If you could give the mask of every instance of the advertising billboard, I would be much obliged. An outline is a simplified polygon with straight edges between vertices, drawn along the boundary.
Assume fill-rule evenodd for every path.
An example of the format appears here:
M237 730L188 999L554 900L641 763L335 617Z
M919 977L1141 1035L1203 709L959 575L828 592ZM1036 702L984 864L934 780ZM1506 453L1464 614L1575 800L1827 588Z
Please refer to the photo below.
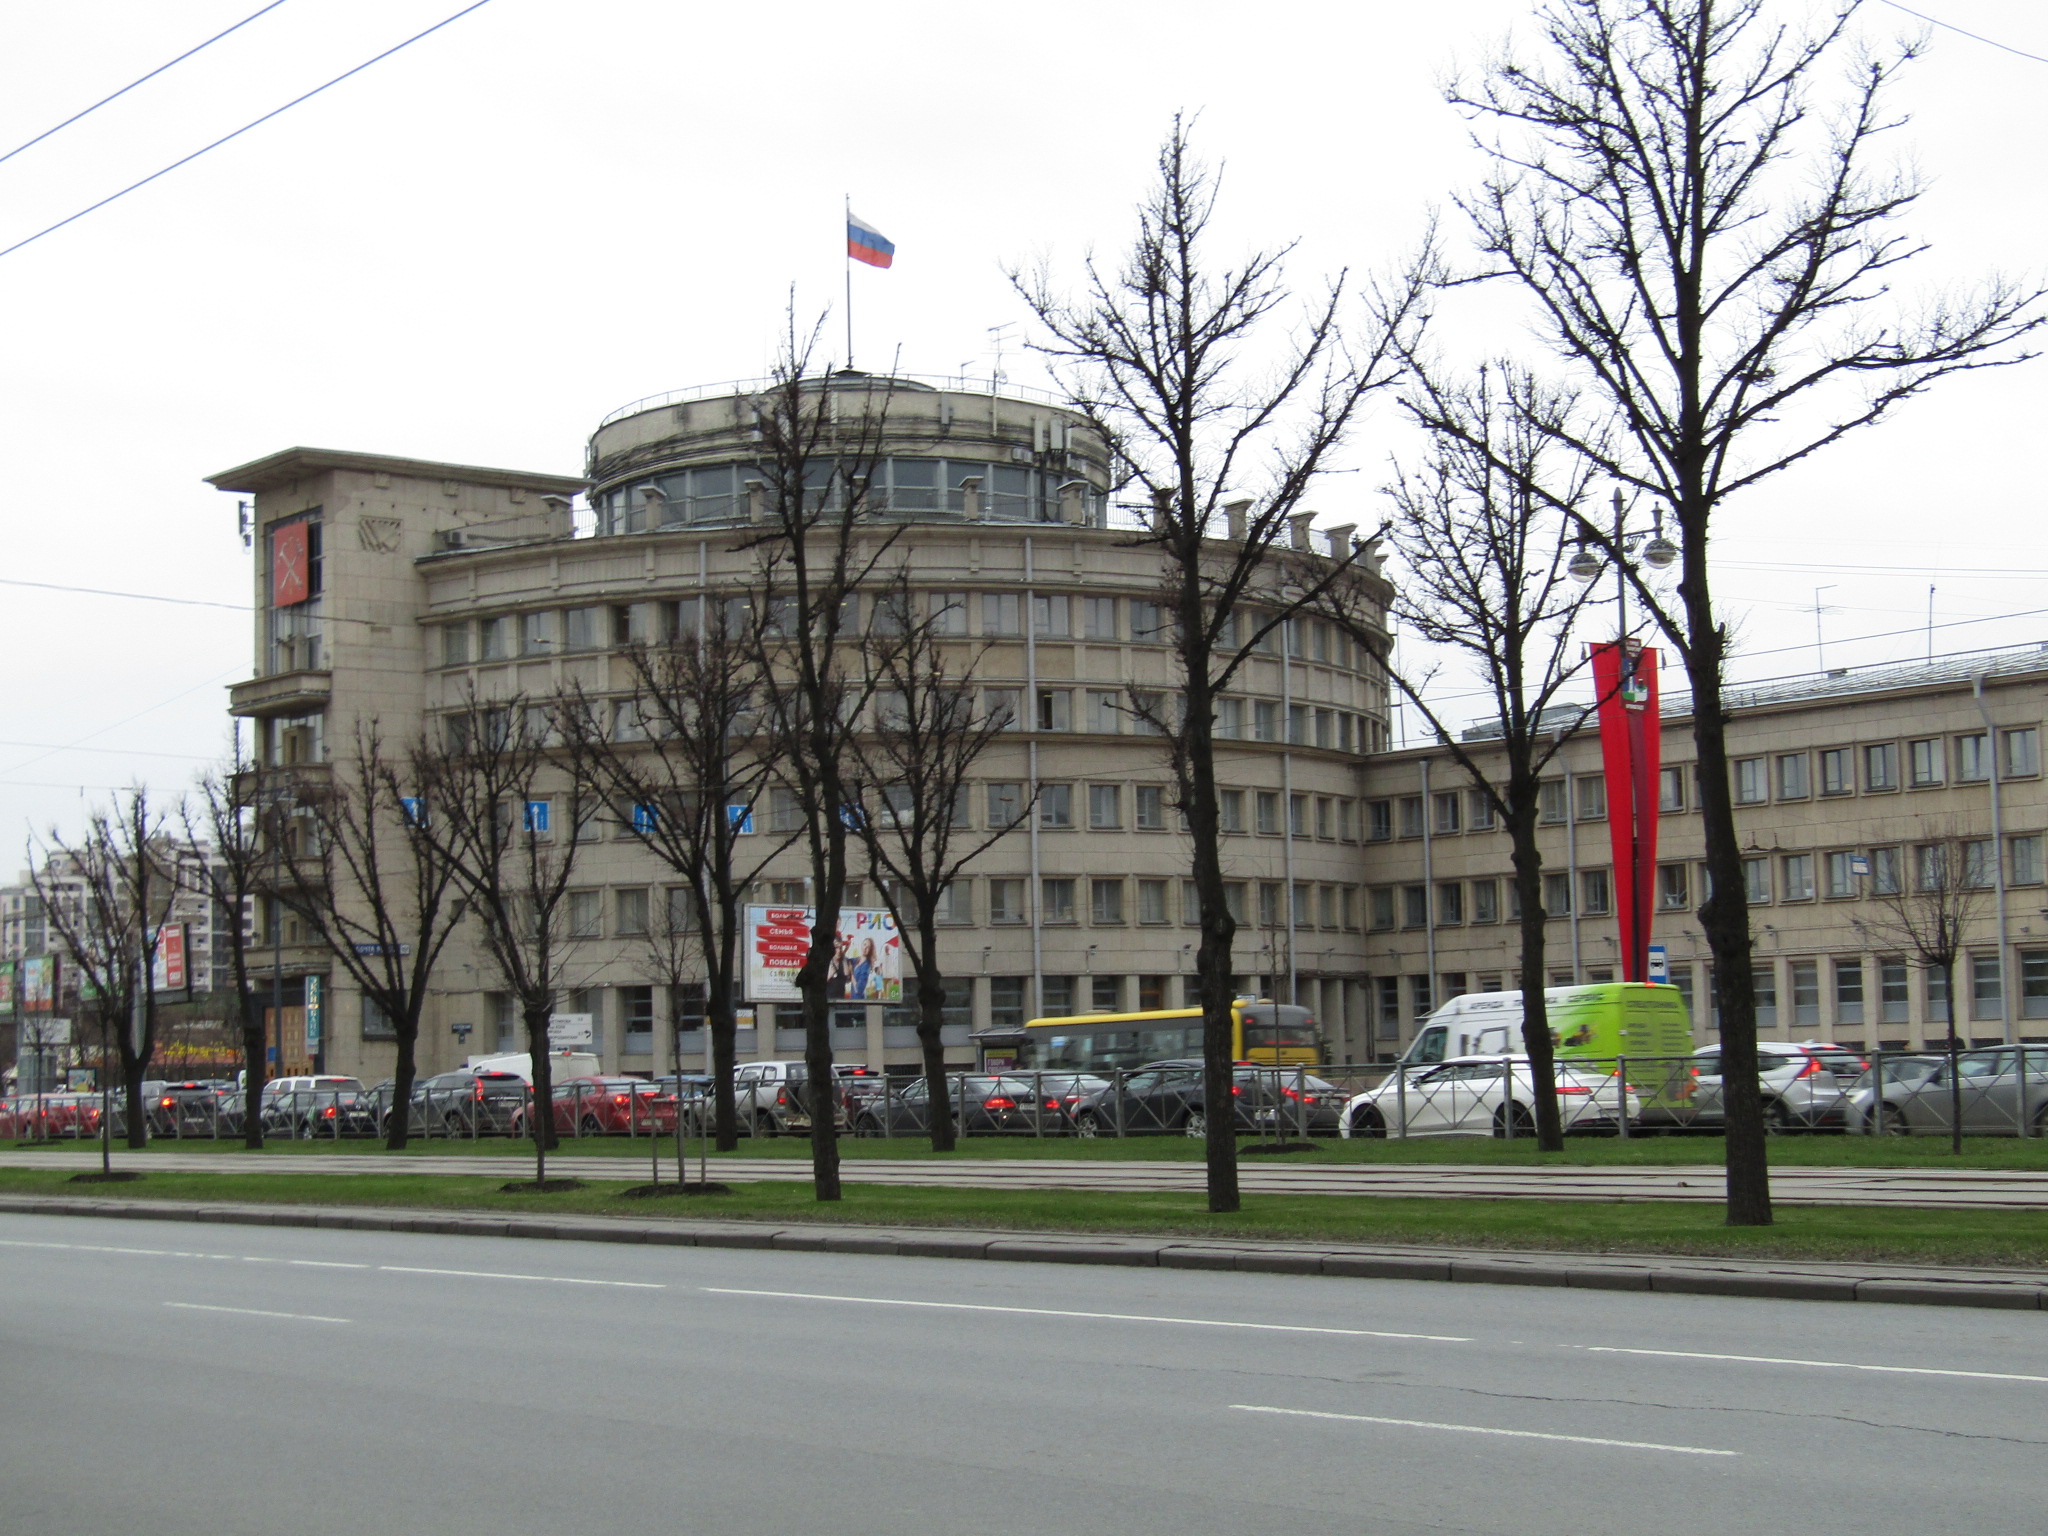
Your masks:
M902 945L893 917L883 909L844 909L839 916L837 936L827 989L830 999L850 1003L899 1003L902 998ZM786 906L751 906L746 909L747 997L754 1002L799 1002L796 977L811 942L814 914L811 908Z
M152 967L152 986L157 993L185 991L189 985L187 962L187 924L165 924L155 931L156 944Z
M20 962L22 1011L30 1013L53 1013L57 1002L59 975L58 956L39 956Z

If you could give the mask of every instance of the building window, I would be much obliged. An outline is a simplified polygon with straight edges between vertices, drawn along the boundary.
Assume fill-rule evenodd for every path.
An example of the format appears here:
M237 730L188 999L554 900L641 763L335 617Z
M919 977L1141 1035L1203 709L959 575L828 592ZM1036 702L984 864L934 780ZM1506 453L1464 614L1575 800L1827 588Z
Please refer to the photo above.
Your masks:
M442 659L444 665L462 665L468 662L470 654L470 639L469 626L465 623L444 626L442 630Z
M1985 732L1959 734L1955 739L1955 775L1957 782L1983 782L1989 777L1988 741Z
M983 692L983 710L985 719L997 730L1016 730L1021 728L1022 691L1015 688L985 688Z
M1943 742L1940 737L1911 741L1908 746L1908 786L1917 788L1935 786L1944 782L1945 768Z
M1770 866L1768 858L1755 857L1743 859L1743 867L1746 901L1752 905L1767 904L1771 898Z
M1777 1023L1777 989L1775 961L1764 960L1753 963L1753 986L1757 1024L1759 1028L1775 1028Z
M1163 786L1149 785L1134 786L1134 826L1140 830L1164 830L1166 825L1165 804L1165 792Z
M1461 882L1441 882L1436 886L1437 922L1442 925L1462 925L1464 921L1464 890Z
M1288 818L1288 829L1291 836L1298 838L1306 838L1308 834L1308 796L1296 794L1289 797Z
M1093 879L1091 883L1091 921L1098 924L1121 925L1124 921L1124 882L1120 879Z
M1685 770L1681 767L1662 767L1659 776L1659 810L1663 813L1676 813L1686 811Z
M1988 838L1965 841L1961 847L1962 887L1972 889L1989 888L1995 884L1995 870L1992 844Z
M1168 904L1169 881L1161 879L1140 879L1137 883L1137 921L1142 924L1164 924L1169 921Z
M596 938L602 936L602 916L601 893L597 891L571 891L567 899L567 925L569 938Z
M1825 893L1831 899L1851 897L1857 895L1856 876L1853 863L1861 856L1847 851L1834 851L1825 856Z
M1135 599L1130 601L1131 637L1134 643L1149 644L1164 643L1167 637L1165 631L1165 618L1161 605L1155 601Z
M1603 820L1607 815L1607 803L1606 784L1604 778L1597 776L1582 776L1573 780L1577 804L1577 817L1580 821Z
M381 1005L369 994L360 994L360 1033L363 1040L370 1041L395 1039L397 1033L395 1025Z
M989 1024L992 1029L1021 1030L1025 1024L1026 1014L1025 996L1028 978L1019 976L996 976L989 979Z
M644 936L648 931L648 892L644 889L623 889L615 892L616 912L615 934L623 937Z
M1785 855L1782 860L1782 872L1783 882L1782 899L1786 901L1808 901L1814 898L1814 860L1811 854Z
M1868 791L1890 791L1899 788L1897 744L1888 742L1868 745L1863 748L1864 788Z
M1399 802L1400 834L1402 838L1420 838L1425 832L1424 803L1421 796L1402 797Z
M1539 782L1539 812L1541 821L1548 823L1562 823L1567 819L1568 809L1567 793L1568 787L1565 781L1560 779L1552 779Z
M1471 883L1472 911L1472 921L1477 924L1490 924L1499 921L1498 882L1492 879L1476 880Z
M1113 597L1087 597L1082 599L1084 634L1087 639L1113 641L1120 639L1117 617L1117 600Z
M1253 731L1255 741L1272 742L1279 740L1279 705L1272 700L1255 700L1253 711Z
M2023 1016L2031 1019L2048 1018L2048 949L2020 952Z
M586 651L598 649L602 643L603 610L595 605L568 609L565 614L564 649L570 651Z
M1906 1024L1910 1017L1910 990L1908 965L1903 957L1888 956L1878 959L1879 986L1882 1023Z
M626 1055L652 1055L655 1004L652 986L628 986L620 989L624 1033L622 1041L622 1053Z
M1477 789L1467 790L1467 824L1472 831L1492 830L1496 824L1493 800L1487 792Z
M1074 880L1064 877L1043 877L1041 881L1041 922L1048 924L1070 924L1075 921L1074 898Z
M2001 775L2007 777L2027 777L2039 774L2038 732L2034 727L2002 731L2002 746Z
M1255 794L1255 829L1259 835L1274 836L1279 835L1279 796L1276 792L1260 791Z
M1400 979L1396 976L1377 977L1376 993L1377 1009L1376 1033L1380 1039L1398 1040L1402 1019L1400 1003Z
M1412 929L1427 927L1429 918L1428 897L1428 888L1421 884L1402 886L1403 926Z
M1016 637L1021 634L1021 596L1016 593L983 593L980 598L983 636L1002 638Z
M2003 1015L2003 987L1999 957L1995 954L1988 955L1978 954L1969 957L1972 991L1972 1017L1979 1020L1996 1019Z
M1434 817L1434 831L1440 835L1459 833L1461 829L1461 795L1457 792L1446 792L1433 795Z
M1117 734L1121 732L1123 714L1121 693L1113 690L1087 690L1085 694L1086 730L1098 734Z
M1226 833L1241 833L1245 831L1245 791L1237 789L1225 789L1218 792L1219 831Z
M1333 800L1326 796L1320 796L1315 798L1315 836L1319 839L1328 840L1334 837L1334 823Z
M1795 960L1789 965L1792 1008L1792 1021L1795 1027L1806 1027L1819 1024L1820 1015L1820 992L1818 962L1810 960Z
M1359 926L1358 901L1359 890L1356 886L1347 885L1341 888L1341 925L1347 931L1357 931Z
M1069 598L1063 594L1035 594L1032 599L1033 633L1038 637L1064 640L1072 638L1072 624Z
M1391 840L1393 833L1393 802L1386 800L1367 801L1367 821L1366 840L1374 842Z
M1089 825L1093 830L1115 829L1121 827L1121 786L1113 784L1093 784L1088 787Z
M989 901L989 920L991 924L1020 924L1027 920L1024 904L1024 883L1021 879L1003 878L991 878L988 883Z
M1803 753L1779 755L1776 760L1777 778L1777 798L1781 800L1802 800L1810 797L1809 757Z
M1226 882L1223 887L1224 907L1235 923L1241 926L1248 924L1247 887L1245 882Z
M954 880L941 888L935 905L934 918L940 924L969 924L973 923L972 890L971 880Z
M1395 928L1395 893L1392 887L1374 887L1368 892L1369 926L1373 931L1385 931Z
M1042 689L1037 692L1036 707L1037 729L1042 732L1069 732L1072 728L1071 709L1072 691L1065 689Z
M1688 866L1684 863L1660 864L1658 875L1658 903L1661 911L1683 911L1689 907L1689 895Z
M1611 909L1611 887L1610 872L1604 869L1580 871L1581 892L1583 899L1582 912L1586 915L1606 915Z
M1820 766L1820 787L1822 796L1837 796L1851 793L1854 789L1853 770L1849 748L1823 749L1819 754Z
M1734 799L1737 804L1761 804L1769 798L1766 774L1766 760L1762 758L1738 759L1734 764Z
M1216 699L1214 734L1220 739L1233 740L1242 738L1244 734L1245 719L1243 698L1226 696Z
M508 637L510 623L509 616L495 616L480 621L478 626L480 638L479 654L481 660L488 661L507 659L510 649Z
M1068 784L1040 784L1038 797L1039 825L1046 829L1071 829L1073 825L1072 810L1072 786Z
M1900 850L1896 847L1879 847L1869 850L1871 892L1875 895L1895 895L1901 890Z
M1572 912L1572 891L1569 873L1545 873L1544 878L1543 897L1547 917L1564 917Z
M1412 1016L1418 1020L1426 1017L1434 1008L1432 981L1430 976L1423 974L1409 976Z
M1862 962L1858 959L1835 961L1833 965L1835 1004L1835 1024L1864 1024L1864 990Z
M2012 837L2008 840L2010 881L2014 885L2041 883L2043 877L2042 854L2042 838L2039 833Z
M1006 828L1017 824L1021 818L1024 801L1023 784L1016 782L1001 781L989 783L986 787L987 824L990 829Z
M1922 892L1937 892L1943 890L1948 882L1950 860L1946 845L1936 843L1915 845L1915 889Z
M1137 984L1137 1007L1139 1011L1155 1011L1166 1008L1167 985L1168 979L1165 975L1141 975L1136 978Z

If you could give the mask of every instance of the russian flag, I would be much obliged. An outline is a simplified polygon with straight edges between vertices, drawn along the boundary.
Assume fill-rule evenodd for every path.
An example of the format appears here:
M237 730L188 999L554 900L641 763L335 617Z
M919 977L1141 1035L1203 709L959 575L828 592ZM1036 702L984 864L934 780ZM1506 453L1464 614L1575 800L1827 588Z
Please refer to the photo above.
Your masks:
M880 268L889 268L893 263L894 244L876 230L848 211L847 218L847 253L850 258Z

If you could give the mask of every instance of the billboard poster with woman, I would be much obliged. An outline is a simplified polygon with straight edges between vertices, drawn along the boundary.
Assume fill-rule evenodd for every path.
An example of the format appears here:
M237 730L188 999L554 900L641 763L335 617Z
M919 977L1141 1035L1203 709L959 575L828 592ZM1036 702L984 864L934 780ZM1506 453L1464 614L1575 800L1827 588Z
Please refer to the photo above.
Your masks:
M844 1003L899 1003L902 999L902 946L893 917L884 909L842 909L826 984L829 1000ZM796 977L811 943L814 909L784 906L751 906L746 909L747 997L754 1002L800 1002Z

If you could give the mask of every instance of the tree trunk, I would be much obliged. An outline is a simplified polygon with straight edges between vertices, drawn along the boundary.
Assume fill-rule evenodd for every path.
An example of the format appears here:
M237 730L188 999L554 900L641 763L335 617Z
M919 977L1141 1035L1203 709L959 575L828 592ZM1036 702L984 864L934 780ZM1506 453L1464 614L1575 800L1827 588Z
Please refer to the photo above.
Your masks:
M1712 893L1699 911L1716 970L1720 1025L1727 1225L1760 1226L1773 1222L1765 1128L1758 1075L1754 984L1746 893L1729 776L1721 688L1722 635L1714 623L1705 592L1703 539L1697 552L1688 531L1685 580L1681 583L1691 640L1686 664L1693 697L1693 719L1705 853Z
M944 1021L945 983L936 966L938 934L923 919L921 909L918 942L923 954L918 955L917 972L918 1031L930 1116L929 1134L933 1152L948 1153L956 1149L958 1128L954 1121L952 1101L947 1081L942 1030Z
M418 1019L408 1021L401 1015L396 1018L397 1045L390 1112L386 1129L386 1150L397 1152L407 1149L410 1130L410 1097L417 1073Z
M1192 874L1196 891L1201 934L1196 959L1199 997L1203 1015L1203 1085L1205 1165L1209 1212L1223 1214L1241 1209L1234 1096L1232 950L1236 923L1228 910L1222 870L1212 744L1207 730L1212 704L1208 683L1208 658L1205 652L1187 659L1185 810L1192 835ZM1182 617L1183 634L1193 632L1203 620L1198 601Z
M244 1147L249 1150L261 1150L266 1142L261 1115L263 1087L266 1075L266 1031L261 1010L252 1006L244 988L240 1002L244 1089Z
M1954 984L1954 956L1950 955L1943 960L1940 966L1944 981L1944 992L1947 1029L1946 1049L1951 1105L1951 1153L1958 1156L1962 1153L1963 1102L1959 1068L1960 1043L1956 1026L1956 1000Z
M557 1144L552 1109L552 1066L548 1054L548 1023L551 1007L550 1003L536 1007L529 1005L523 1010L532 1072L532 1101L528 1116L529 1128L533 1137L536 1161L536 1183L539 1188L546 1189L546 1152Z
M722 1152L735 1152L739 1142L734 1087L737 1029L733 980L736 924L728 920L719 938L713 964L709 968L706 991L707 1013L706 1024L710 1034L713 1087L713 1126L716 1148Z
M1522 1036L1532 1075L1538 1151L1561 1152L1563 1147L1563 1134L1555 1087L1555 1050L1547 1015L1545 914L1542 904L1541 858L1536 846L1537 805L1534 784L1518 796L1509 818L1514 878L1519 907L1519 981L1523 1011Z
M126 1107L125 1141L129 1149L140 1150L147 1146L148 1135L142 1085L147 1068L147 1058L133 1056L128 1038L128 1021L124 1018L115 1021L124 1081L124 1096Z

